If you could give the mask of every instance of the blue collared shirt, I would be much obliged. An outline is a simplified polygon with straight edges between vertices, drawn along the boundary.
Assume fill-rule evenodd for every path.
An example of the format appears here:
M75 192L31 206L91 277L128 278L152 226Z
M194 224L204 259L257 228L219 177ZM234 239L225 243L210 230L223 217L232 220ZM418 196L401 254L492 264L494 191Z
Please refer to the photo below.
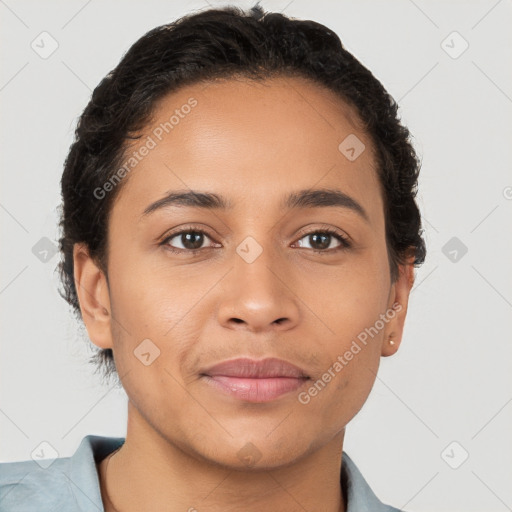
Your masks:
M82 439L79 447L71 457L57 458L46 468L33 460L16 462L0 463L0 511L5 512L44 512L48 511L71 512L104 512L97 468L98 463L124 443L125 438L88 435ZM344 451L341 475L341 485L345 491L347 502L347 512L401 512L400 510L384 504L375 495L354 463Z

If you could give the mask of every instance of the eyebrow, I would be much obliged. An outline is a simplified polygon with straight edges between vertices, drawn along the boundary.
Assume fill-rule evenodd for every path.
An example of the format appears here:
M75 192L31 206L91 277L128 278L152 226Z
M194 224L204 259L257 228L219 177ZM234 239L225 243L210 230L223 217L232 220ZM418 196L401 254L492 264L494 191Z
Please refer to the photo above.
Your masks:
M322 188L324 189L306 189L291 193L285 197L281 204L282 209L339 207L353 211L367 222L369 222L369 217L366 211L359 202L347 194L339 190ZM210 210L228 210L233 207L232 203L226 198L214 193L189 190L169 191L165 196L149 205L144 211L140 218L145 217L158 210L166 207L175 206L198 208Z

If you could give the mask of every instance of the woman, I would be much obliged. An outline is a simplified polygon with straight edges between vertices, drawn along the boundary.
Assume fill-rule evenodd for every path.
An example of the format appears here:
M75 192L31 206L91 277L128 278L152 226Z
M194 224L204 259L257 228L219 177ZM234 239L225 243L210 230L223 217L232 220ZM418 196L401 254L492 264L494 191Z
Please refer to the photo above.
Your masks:
M415 201L419 164L407 130L397 119L397 106L374 76L344 49L337 35L321 24L264 12L258 5L247 12L234 7L201 11L150 31L132 46L116 68L101 81L80 119L62 176L61 269L66 298L80 315L98 352L95 360L107 376L117 376L129 398L127 438L86 436L75 454L40 468L31 461L1 464L0 503L4 511L24 509L44 510L167 511L397 511L377 498L343 448L345 428L366 401L375 380L380 358L393 355L400 346L415 267L426 258L419 211Z

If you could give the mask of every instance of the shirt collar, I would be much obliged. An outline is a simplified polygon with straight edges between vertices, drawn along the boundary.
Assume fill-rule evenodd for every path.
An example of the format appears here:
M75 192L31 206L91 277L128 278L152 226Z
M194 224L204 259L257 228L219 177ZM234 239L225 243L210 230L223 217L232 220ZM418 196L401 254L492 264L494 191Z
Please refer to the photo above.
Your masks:
M375 512L391 510L396 510L388 507L381 502L374 493L351 458L343 451L341 474L341 483L347 502L347 508L346 512Z
M96 465L106 456L124 443L125 438L115 437L106 437L94 435L87 435L82 440L79 447L71 457L69 475L71 488L72 487L79 510L87 511L104 510L102 501L98 471Z

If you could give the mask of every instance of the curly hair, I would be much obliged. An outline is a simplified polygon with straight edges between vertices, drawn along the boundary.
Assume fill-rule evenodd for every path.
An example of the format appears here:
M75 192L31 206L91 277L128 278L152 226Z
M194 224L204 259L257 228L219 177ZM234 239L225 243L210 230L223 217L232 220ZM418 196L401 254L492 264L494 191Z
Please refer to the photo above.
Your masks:
M107 277L107 242L109 214L116 197L122 189L122 182L101 200L94 192L113 177L127 150L151 117L160 98L185 86L215 79L240 77L262 80L276 76L304 77L336 93L340 99L355 109L365 130L373 143L384 206L387 248L392 282L398 278L398 266L414 257L414 266L422 264L427 253L422 234L420 213L415 200L420 162L411 143L409 130L400 123L397 104L371 72L344 48L338 36L327 27L314 21L291 18L280 13L266 12L257 4L246 11L236 6L209 9L186 15L173 22L152 29L132 45L115 68L106 75L94 90L91 99L78 120L74 140L65 161L61 184L62 201L59 275L64 289L58 293L71 305L80 320L81 315L74 278L73 248L75 243L85 243L91 256ZM91 359L106 377L117 375L112 349L99 349Z

